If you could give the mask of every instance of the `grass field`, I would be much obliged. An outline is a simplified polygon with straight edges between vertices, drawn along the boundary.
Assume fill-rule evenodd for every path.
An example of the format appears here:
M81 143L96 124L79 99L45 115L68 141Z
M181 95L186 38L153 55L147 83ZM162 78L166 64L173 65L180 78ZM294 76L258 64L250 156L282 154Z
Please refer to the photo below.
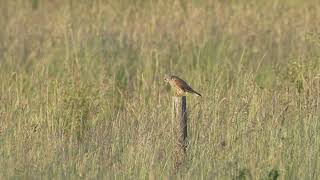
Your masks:
M0 0L0 179L233 179L320 179L320 3L316 0L248 0L244 1L228 0L157 0L80 1ZM171 88L162 80L167 73L178 75L189 82L203 97L188 96L189 140L187 160L176 175L172 173L173 142L171 135Z

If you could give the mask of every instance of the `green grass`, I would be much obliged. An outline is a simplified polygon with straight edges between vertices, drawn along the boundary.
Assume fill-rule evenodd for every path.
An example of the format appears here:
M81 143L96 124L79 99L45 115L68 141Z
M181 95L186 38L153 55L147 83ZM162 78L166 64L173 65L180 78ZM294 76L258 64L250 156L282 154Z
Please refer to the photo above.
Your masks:
M320 179L320 34L320 4L317 0L229 1L210 0L192 1L153 1L149 0L93 1L15 1L1 0L0 8L0 179L171 179L282 179ZM173 140L171 136L171 96L169 87L162 80L166 73L172 73L186 80L203 95L202 99L192 96L188 97L189 134L188 158L176 176L172 173Z

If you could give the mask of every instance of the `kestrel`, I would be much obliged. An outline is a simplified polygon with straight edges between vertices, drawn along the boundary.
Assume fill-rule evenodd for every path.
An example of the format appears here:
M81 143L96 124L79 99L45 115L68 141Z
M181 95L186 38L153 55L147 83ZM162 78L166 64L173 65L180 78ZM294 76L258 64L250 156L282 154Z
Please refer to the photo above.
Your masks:
M177 96L185 96L186 92L191 93L197 94L196 95L201 97L201 94L192 89L185 81L180 78L176 76L166 75L165 78L165 82L167 82L169 83L171 87L175 89L175 92Z

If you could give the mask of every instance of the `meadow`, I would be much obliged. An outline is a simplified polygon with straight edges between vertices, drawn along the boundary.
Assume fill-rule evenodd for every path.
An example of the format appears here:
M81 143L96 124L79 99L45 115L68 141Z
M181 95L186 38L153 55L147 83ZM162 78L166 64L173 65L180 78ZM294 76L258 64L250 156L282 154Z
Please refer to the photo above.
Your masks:
M316 0L248 0L244 1L230 0L96 0L90 1L76 0L0 0L0 179L320 179L320 3ZM186 161L176 174L172 173L173 139L171 133L171 103L172 92L163 79L165 74L175 74L188 81L203 97L188 96L188 145Z

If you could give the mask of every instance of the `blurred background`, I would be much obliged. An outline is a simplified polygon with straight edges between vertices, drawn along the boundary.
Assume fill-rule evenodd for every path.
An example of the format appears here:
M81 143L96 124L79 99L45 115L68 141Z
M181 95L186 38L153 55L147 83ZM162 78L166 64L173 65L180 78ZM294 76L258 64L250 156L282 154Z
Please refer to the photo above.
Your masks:
M88 179L102 178L111 179L166 179L174 177L172 173L171 102L170 87L163 82L164 74L174 74L182 78L203 95L201 99L192 96L188 97L189 133L188 160L174 178L187 179L318 179L320 175L320 123L320 3L316 0L249 0L245 1L227 0L119 0L69 1L51 0L0 0L0 174L0 178L43 179L81 178Z

